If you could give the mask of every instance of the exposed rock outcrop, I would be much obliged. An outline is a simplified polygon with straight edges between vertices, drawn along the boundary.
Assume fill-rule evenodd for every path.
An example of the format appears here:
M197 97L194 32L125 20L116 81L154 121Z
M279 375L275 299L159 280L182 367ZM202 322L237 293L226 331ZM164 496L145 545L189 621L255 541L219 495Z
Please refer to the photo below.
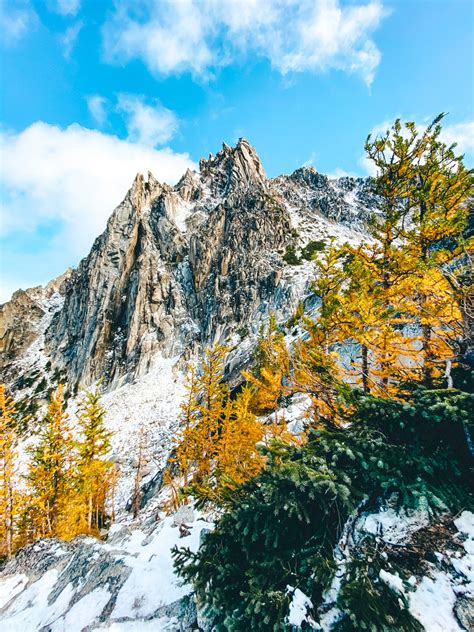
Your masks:
M14 293L10 301L0 306L0 369L7 368L15 359L23 354L38 337L42 321L49 320L49 316L61 305L66 286L66 282L73 270L69 269L65 273L50 282L44 287L39 286L25 290L20 289Z
M287 319L307 290L312 270L306 265L297 271L284 262L283 255L289 244L302 247L310 239L331 237L360 239L364 223L376 205L368 183L362 179L344 178L332 180L310 168L299 169L291 175L269 180L255 151L246 140L240 139L235 148L225 145L216 155L200 161L200 172L187 171L175 187L159 183L149 172L147 179L138 175L122 203L113 212L103 234L97 238L90 252L63 286L64 305L53 317L45 333L44 353L53 370L66 376L72 388L87 385L101 377L112 387L149 371L157 354L168 358L192 353L216 341L227 342L238 332L247 331L254 334L272 310L282 319ZM1 308L0 331L4 355L3 368L22 373L18 360L38 335L39 323L45 324L42 305L29 292L16 294L12 301Z

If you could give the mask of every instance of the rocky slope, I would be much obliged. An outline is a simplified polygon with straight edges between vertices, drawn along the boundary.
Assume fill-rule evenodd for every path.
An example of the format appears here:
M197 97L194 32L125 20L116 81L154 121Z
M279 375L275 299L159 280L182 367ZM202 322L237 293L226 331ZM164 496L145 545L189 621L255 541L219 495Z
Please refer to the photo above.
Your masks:
M24 290L20 289L14 293L10 301L0 306L0 370L5 371L10 367L15 365L15 361L22 357L26 352L50 324L52 316L62 305L67 280L73 271L69 268L65 273L50 282L44 287L37 287Z
M308 298L310 282L314 274L313 264L302 257L298 264L284 256L290 248L295 254L313 241L320 245L332 239L357 242L364 238L364 223L377 205L368 180L348 178L330 179L311 168L299 169L292 174L269 180L256 153L247 141L242 139L232 148L225 144L217 154L201 160L199 173L188 170L175 187L160 183L149 173L146 179L138 174L122 203L113 211L104 233L97 238L88 256L78 266L44 288L16 292L11 301L0 307L0 379L12 386L15 396L44 406L49 392L60 381L66 384L69 397L102 378L104 384L108 424L114 432L113 452L122 473L118 493L125 504L131 485L130 475L136 461L136 428L143 425L148 436L146 459L150 474L166 460L183 390L183 370L187 360L196 358L206 346L218 341L229 347L227 377L234 385L249 358L261 326L273 310L281 323L287 320L299 302Z
M122 472L118 490L119 502L125 504L131 489L131 475L136 459L136 429L142 425L147 435L146 470L151 478L168 457L170 440L176 428L176 415L183 392L183 370L187 360L196 358L206 346L218 341L232 349L228 357L227 378L234 384L240 379L240 371L248 361L260 328L273 310L280 322L286 321L300 301L307 299L314 264L302 258L296 265L284 255L289 247L296 253L314 240L320 245L332 239L357 242L364 238L364 222L377 205L367 180L347 178L329 179L310 168L299 169L292 174L269 180L255 151L243 138L234 148L224 144L220 152L200 161L200 173L187 171L175 187L160 183L149 173L146 179L138 174L122 203L113 211L104 233L97 238L88 256L78 266L44 288L16 292L11 301L0 307L1 380L12 386L16 398L44 406L50 390L60 381L66 384L68 397L101 378L104 384L108 426L114 431L113 452Z
M195 350L217 341L228 343L238 334L255 334L272 309L280 319L286 319L306 293L311 265L292 266L285 263L283 256L288 246L303 247L310 241L331 238L361 240L364 223L376 204L367 181L349 178L331 180L310 168L299 169L291 175L268 180L255 150L242 138L234 149L225 144L217 155L201 160L199 173L188 171L175 187L161 184L149 173L146 180L138 174L124 200L111 215L106 230L95 242L90 253L62 286L63 304L49 323L43 322L45 341L43 352L50 370L66 377L72 388L87 385L101 377L113 387L149 372L156 357L190 356ZM38 335L42 309L29 291L15 295L0 311L0 333L4 356L1 367L10 379L23 373L21 362Z

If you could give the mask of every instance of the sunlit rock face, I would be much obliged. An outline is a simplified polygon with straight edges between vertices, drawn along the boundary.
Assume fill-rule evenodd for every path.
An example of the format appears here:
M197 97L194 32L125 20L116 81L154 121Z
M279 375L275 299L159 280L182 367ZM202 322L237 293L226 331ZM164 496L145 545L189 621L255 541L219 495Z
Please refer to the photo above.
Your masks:
M187 171L175 187L160 183L151 175L137 175L123 202L113 211L103 234L96 239L89 254L56 290L61 299L50 308L50 318L44 319L44 305L28 292L18 293L0 311L0 337L3 353L2 368L11 375L20 374L25 367L32 368L37 359L27 357L32 345L43 335L40 347L41 365L47 365L74 387L87 385L102 377L110 389L149 371L156 357L186 357L217 341L227 344L255 334L272 310L280 321L289 317L299 301L306 297L313 272L310 262L295 267L283 259L287 247L300 248L312 240L361 241L367 219L376 207L376 199L370 191L370 181L351 178L330 179L311 168L300 168L292 174L268 179L256 151L242 138L234 148L224 144L220 152L200 161L200 172ZM240 362L234 357L235 369Z

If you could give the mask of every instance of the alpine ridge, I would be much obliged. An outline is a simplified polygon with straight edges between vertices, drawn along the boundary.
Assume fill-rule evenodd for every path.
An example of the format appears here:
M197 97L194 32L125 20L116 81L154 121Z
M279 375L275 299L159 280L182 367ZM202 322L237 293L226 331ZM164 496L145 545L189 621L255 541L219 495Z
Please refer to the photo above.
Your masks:
M304 261L298 266L285 263L286 248L299 250L312 240L346 239L360 241L366 220L376 205L368 180L349 178L331 179L306 166L290 174L268 179L256 151L244 138L233 147L224 143L221 151L199 162L200 172L187 171L176 186L159 183L150 172L146 179L139 173L121 204L114 210L102 235L97 238L90 252L58 290L58 300L47 309L58 310L45 322L36 303L25 305L17 297L1 308L0 331L5 355L2 364L6 379L21 387L21 377L25 369L42 379L45 371L62 375L76 389L103 377L110 389L150 371L156 357L188 357L214 342L227 344L236 339L254 336L273 310L281 320L288 318L307 291L311 268ZM22 311L34 325L26 328L15 326L15 313ZM44 339L32 359L27 352L44 334ZM234 370L240 368L241 359L236 359Z

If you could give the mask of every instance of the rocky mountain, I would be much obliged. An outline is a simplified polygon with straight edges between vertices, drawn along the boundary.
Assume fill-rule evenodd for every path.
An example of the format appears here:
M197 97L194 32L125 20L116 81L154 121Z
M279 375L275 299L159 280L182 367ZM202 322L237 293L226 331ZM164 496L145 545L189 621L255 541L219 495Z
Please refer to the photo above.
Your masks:
M24 354L36 340L41 331L45 330L50 323L52 314L60 307L65 288L65 283L73 270L69 269L65 273L50 282L44 287L39 286L25 290L19 290L14 293L10 301L0 306L0 368L8 367Z
M307 291L312 266L303 260L301 265L288 264L284 256L288 247L298 250L313 240L346 239L358 241L363 237L365 221L377 205L367 180L348 178L330 179L308 166L291 174L268 179L254 148L242 138L233 149L225 144L220 152L200 161L200 173L187 171L175 187L160 183L149 173L147 179L138 174L122 203L113 212L104 231L78 268L43 290L18 291L0 310L0 337L3 355L1 367L5 377L21 386L21 375L36 369L65 377L73 390L103 377L111 389L150 371L156 358L186 357L216 341L227 343L255 335L272 310L282 319L287 319ZM43 319L44 301L55 295L58 299L46 309L56 311L51 319ZM33 344L44 334L37 357L29 358Z
M74 395L101 378L108 424L113 433L112 452L122 472L117 489L118 506L124 508L130 496L134 469L137 459L136 430L141 425L147 434L145 484L153 487L169 454L171 439L176 431L176 417L184 391L185 362L198 359L205 347L219 341L230 349L226 376L232 385L241 381L240 372L249 360L262 325L273 311L279 322L286 322L300 301L306 301L308 310L316 306L309 290L315 267L305 252L310 245L318 250L332 239L356 243L365 238L364 224L377 205L368 180L348 178L330 179L309 166L269 180L256 152L244 138L233 147L224 144L220 152L200 161L199 172L187 171L175 186L159 183L150 172L146 178L138 174L121 204L112 212L105 230L79 265L44 287L15 292L11 301L0 307L0 380L12 387L18 401L44 408L51 389L65 382L70 405L74 409ZM35 429L33 420L25 437L25 446Z
M229 347L227 377L235 385L254 348L260 328L274 312L279 323L285 323L301 301L308 312L318 307L309 288L315 272L312 257L331 241L358 243L367 238L365 226L378 204L369 179L328 177L307 166L269 180L253 147L242 138L234 148L224 144L220 152L200 161L198 172L188 170L174 187L157 181L151 173L137 176L121 204L112 213L105 229L81 263L44 287L18 291L0 309L0 379L12 387L18 400L25 397L44 403L49 390L61 381L67 384L70 411L75 410L75 393L102 378L107 426L113 432L111 456L120 467L116 493L116 520L104 542L82 536L69 543L46 539L22 549L0 571L0 629L10 631L172 631L211 630L194 603L189 586L183 586L173 572L170 550L174 544L198 548L202 533L212 528L212 516L203 516L184 505L173 517L159 511L163 504L163 473L177 428L177 412L184 393L185 361L199 357L205 347L219 341ZM420 554L409 597L411 612L428 631L469 629L473 622L469 594L472 589L473 513L465 512L456 519L430 526L430 517L422 513L400 513L383 499L370 512L361 507L345 527L333 556L338 572L322 602L320 616L327 631L338 617L337 596L348 558L370 533L393 543L412 542L416 548L437 529L437 548ZM142 508L135 520L128 511L139 450L137 435L139 426L148 438L142 458ZM305 395L295 395L283 411L290 430L300 426L310 403ZM311 627L304 594L295 588L290 617L295 630ZM25 466L24 450L34 439L34 427L28 428L22 440L20 469ZM382 579L391 589L403 591L399 577L386 572ZM287 329L288 342L295 332Z

